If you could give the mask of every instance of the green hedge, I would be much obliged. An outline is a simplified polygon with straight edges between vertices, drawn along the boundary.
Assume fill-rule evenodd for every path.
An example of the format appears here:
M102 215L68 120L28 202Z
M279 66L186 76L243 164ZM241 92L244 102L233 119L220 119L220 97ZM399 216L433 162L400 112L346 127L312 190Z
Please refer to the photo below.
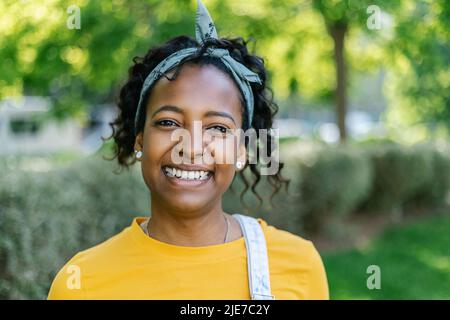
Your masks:
M275 207L270 206L268 199L273 188L263 176L257 190L265 200L263 205L258 207L258 199L249 192L245 198L247 208L235 200L236 195L245 188L240 180L236 179L233 184L234 194L228 192L225 202L226 208L235 212L239 211L265 218L271 223L289 231L299 233L319 231L327 222L337 223L350 213L357 211L362 214L389 211L397 213L410 206L442 206L448 204L448 197L450 189L450 153L448 145L427 144L412 146L399 145L391 141L379 143L366 143L361 146L346 146L328 147L324 145L312 145L303 142L299 143L289 141L281 145L281 157L286 165L285 176L291 179L290 194L282 193L274 198ZM247 178L251 181L251 174L246 174Z
M413 205L430 206L439 206L445 204L448 199L450 187L450 150L445 146L439 146L431 147L427 145L423 147L430 155L431 159L431 177L416 190L415 194L407 201Z
M98 243L113 235L130 223L132 217L138 215L147 215L149 202L148 192L137 172L124 172L119 175L113 173L114 165L104 160L96 158L81 161L70 167L57 169L47 172L32 172L8 168L5 163L2 164L0 180L0 299L46 298L50 284L57 270L75 253Z
M392 145L387 145L377 146L367 149L374 172L374 178L372 191L366 202L363 206L364 209L389 210L397 210L401 209L405 202L418 192L423 186L427 185L432 181L433 165L433 154L429 148L417 147L404 147Z
M304 227L310 230L317 230L320 226L323 219L329 214L339 218L353 211L368 195L371 189L373 173L367 155L359 150L346 147L342 148L338 147L323 150L317 153L313 160L301 162L300 171L301 179L299 204L303 221Z
M379 143L366 143L361 146L343 146L331 147L289 141L281 145L281 157L286 165L285 176L291 179L290 191L288 195L284 192L274 198L274 206L270 205L268 199L273 189L264 176L256 189L264 199L263 205L259 208L257 198L250 193L245 196L246 208L234 198L244 189L243 183L237 178L232 185L236 193L227 192L225 199L225 208L235 213L239 211L264 218L270 223L295 233L316 232L329 223L333 224L329 230L339 229L333 227L347 215L353 212L364 214L374 214L378 212L407 213L411 206L419 206L431 207L448 206L450 187L450 150L448 145L439 145L432 143L413 146L400 145L391 141ZM246 174L247 178L251 181L251 174Z

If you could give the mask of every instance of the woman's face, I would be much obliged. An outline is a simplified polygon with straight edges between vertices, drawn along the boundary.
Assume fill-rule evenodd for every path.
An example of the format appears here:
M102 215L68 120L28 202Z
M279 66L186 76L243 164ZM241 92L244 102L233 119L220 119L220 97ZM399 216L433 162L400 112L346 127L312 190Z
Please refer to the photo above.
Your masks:
M233 81L222 71L211 65L201 66L187 64L183 66L175 80L170 81L162 76L153 86L148 103L144 130L136 138L135 149L144 151L141 160L143 178L151 191L152 201L157 201L177 211L190 212L209 207L213 207L220 203L222 194L227 190L233 179L236 168L234 164L238 161L245 162L245 148L243 144L238 146L238 139L226 140L225 137L233 137L226 133L228 129L234 130L242 128L242 119L240 93ZM183 143L171 135L176 132L180 133L184 129ZM173 75L173 71L167 74L168 78ZM181 178L177 177L181 172Z

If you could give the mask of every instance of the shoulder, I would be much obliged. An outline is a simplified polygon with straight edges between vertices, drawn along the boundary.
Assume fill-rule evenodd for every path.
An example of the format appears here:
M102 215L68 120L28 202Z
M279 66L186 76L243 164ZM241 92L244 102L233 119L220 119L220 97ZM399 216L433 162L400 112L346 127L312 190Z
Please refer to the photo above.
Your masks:
M127 228L119 233L100 243L92 247L77 253L71 258L64 265L57 273L52 282L47 299L54 300L62 299L66 300L73 299L86 299L86 295L89 278L95 276L95 273L106 269L111 262L116 260L126 246L125 239Z
M313 243L309 240L285 230L279 229L272 225L268 225L266 221L258 217L258 220L264 232L266 239L268 247L273 250L282 251L288 253L286 254L302 255L303 259L307 255L313 255L317 253L317 251Z
M82 270L79 263L80 255L82 253L78 253L70 259L58 272L52 282L48 295L47 299L52 300L64 300L75 299L77 300L86 299L85 290L83 286L81 286L82 277L81 270Z
M321 257L313 242L302 237L267 224L264 220L258 218L265 235L267 244L270 267L279 272L290 272L292 276L297 278L307 289L307 295L308 299L329 299L328 284L325 268Z

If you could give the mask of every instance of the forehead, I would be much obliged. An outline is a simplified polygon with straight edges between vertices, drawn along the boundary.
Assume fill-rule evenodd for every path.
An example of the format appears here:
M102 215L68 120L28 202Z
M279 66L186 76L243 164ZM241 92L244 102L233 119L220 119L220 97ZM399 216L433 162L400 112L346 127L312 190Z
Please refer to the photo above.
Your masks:
M186 113L193 113L200 114L209 111L227 111L231 113L241 122L241 104L240 100L241 94L237 86L231 78L221 70L212 65L193 65L187 64L182 66L180 71L175 80L171 81L162 76L155 84L152 89L147 106L147 111L151 112L163 104L168 104L178 106ZM171 77L175 71L173 70L167 73L167 77Z

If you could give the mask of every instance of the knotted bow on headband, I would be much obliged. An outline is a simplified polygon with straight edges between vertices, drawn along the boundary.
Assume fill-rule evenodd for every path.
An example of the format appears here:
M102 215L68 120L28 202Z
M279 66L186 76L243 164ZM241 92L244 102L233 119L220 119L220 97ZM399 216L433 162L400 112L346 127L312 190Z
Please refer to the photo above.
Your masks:
M258 75L231 57L228 50L220 48L209 48L202 54L219 58L223 63L231 72L243 94L248 114L249 125L251 128L254 108L254 99L251 87L250 82L262 83ZM187 48L178 51L172 54L163 60L149 73L144 82L141 92L135 118L135 133L137 134L139 116L143 107L142 105L145 96L150 87L164 74L168 71L177 66L186 58L194 55L198 52L199 48ZM198 0L198 6L196 16L196 23L195 27L196 39L199 43L203 44L208 38L213 38L218 39L216 28L208 11L201 0Z

